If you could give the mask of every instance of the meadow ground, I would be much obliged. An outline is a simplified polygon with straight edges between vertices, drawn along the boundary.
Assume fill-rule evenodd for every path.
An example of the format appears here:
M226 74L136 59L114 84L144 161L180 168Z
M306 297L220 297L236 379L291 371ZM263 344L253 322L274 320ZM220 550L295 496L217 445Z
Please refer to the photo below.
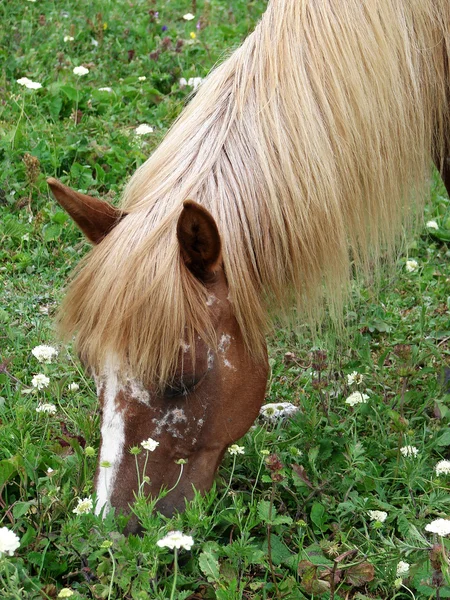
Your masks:
M450 204L437 175L421 226L407 238L395 268L383 274L376 295L368 285L355 284L345 319L345 339L326 324L314 340L306 328L295 332L279 329L270 342L271 373L266 402L290 402L299 408L291 420L259 423L239 443L245 454L227 454L212 492L188 505L185 513L170 520L152 512L149 500L138 496L134 509L144 525L144 537L123 537L125 518L110 515L103 521L89 510L99 435L99 415L93 383L86 377L70 347L60 346L52 330L52 319L70 273L89 246L50 196L45 179L53 175L75 188L116 201L127 178L152 152L200 79L248 34L265 8L265 1L105 0L58 2L50 0L15 0L0 4L0 288L0 594L5 600L65 597L123 599L205 598L223 600L284 598L425 599L450 597L450 544L441 526L435 534L425 528L437 519L450 517L450 496L449 361L449 256ZM156 543L172 529L193 537L192 549L177 553ZM34 348L44 343L59 350L47 364ZM89 72L77 75L73 68L82 66Z

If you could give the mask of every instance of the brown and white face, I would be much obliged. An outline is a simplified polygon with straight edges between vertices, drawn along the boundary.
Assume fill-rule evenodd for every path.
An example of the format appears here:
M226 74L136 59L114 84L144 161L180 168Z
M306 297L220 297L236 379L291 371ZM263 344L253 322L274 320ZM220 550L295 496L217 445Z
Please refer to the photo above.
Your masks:
M151 389L119 372L115 367L113 355L97 381L98 393L102 411L101 446L96 478L97 512L113 507L127 513L137 494L139 483L135 456L129 452L131 447L140 447L143 441L151 438L159 444L153 452L142 451L137 457L141 483L146 475L150 482L144 484L143 492L154 497L163 489L175 488L158 502L157 507L165 516L184 509L185 501L193 498L194 488L202 493L211 487L216 471L227 447L245 434L257 416L264 397L268 369L267 361L255 362L246 349L228 297L228 286L222 265L220 237L214 220L206 210L194 202L186 202L177 224L177 237L186 267L205 284L208 292L207 304L217 336L216 348L209 348L199 336L196 340L195 352L181 339L178 365L174 376L164 389ZM98 244L124 215L105 203L74 192L53 179L48 182L58 201L74 219L91 241ZM128 532L138 531L138 521L132 517L128 525ZM174 487L180 475L179 459L187 460L178 484Z

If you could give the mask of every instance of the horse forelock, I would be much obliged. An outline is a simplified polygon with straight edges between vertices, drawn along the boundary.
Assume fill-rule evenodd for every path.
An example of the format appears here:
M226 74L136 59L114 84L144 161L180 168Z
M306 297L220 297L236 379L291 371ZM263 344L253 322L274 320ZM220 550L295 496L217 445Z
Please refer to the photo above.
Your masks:
M97 367L111 351L131 365L138 380L167 381L178 359L181 338L190 345L197 334L214 346L214 327L208 305L209 291L191 275L182 261L174 231L183 200L190 198L205 206L215 218L222 238L224 266L234 312L249 350L255 354L263 353L263 340L272 314L316 317L324 300L338 313L348 288L352 261L363 270L398 241L402 223L423 200L432 150L441 151L448 108L446 81L450 43L450 4L445 0L373 0L367 3L354 0L338 4L300 0L272 0L260 24L242 46L210 75L154 154L132 177L124 193L123 207L129 215L91 252L70 289L61 313L62 330L70 334L77 330L78 347L88 363Z

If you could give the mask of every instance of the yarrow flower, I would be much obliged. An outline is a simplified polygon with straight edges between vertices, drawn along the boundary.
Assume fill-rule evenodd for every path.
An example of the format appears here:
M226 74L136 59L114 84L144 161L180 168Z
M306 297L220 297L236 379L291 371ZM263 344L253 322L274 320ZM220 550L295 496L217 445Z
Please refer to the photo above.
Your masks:
M47 364L51 363L53 358L55 358L58 354L58 350L52 346L44 345L39 345L32 349L32 353L35 358L41 363L47 363Z
M179 79L179 84L181 88L183 88L187 86L192 87L194 91L196 91L202 82L204 80L200 77L192 77L187 80L184 77Z
M26 77L23 77L19 79L18 78L17 83L20 85L24 86L29 89L38 89L42 88L42 84L33 81Z
M369 397L367 394L362 393L358 391L354 391L345 401L345 403L349 404L350 406L354 406L361 403L366 403Z
M436 475L446 474L450 474L450 461L448 460L442 460L437 463L435 467Z
M244 454L245 452L245 448L244 446L240 446L237 444L232 444L228 449L229 454L232 455Z
M140 136L141 135L145 135L153 132L153 128L150 126L146 124L140 124L135 130L135 134Z
M268 422L274 423L280 420L288 418L294 414L300 409L289 402L281 402L279 403L270 403L265 405L261 407L260 412L261 417Z
M406 263L405 268L407 272L413 272L417 270L419 265L417 261L413 259L409 260L407 260Z
M45 374L40 373L35 375L32 379L32 386L37 389L40 390L45 388L49 386L50 380Z
M401 454L405 457L415 457L418 455L419 451L417 447L409 445L408 445L401 448L400 449Z
M410 564L404 561L400 561L397 565L396 571L396 575L397 577L401 577L407 574L409 570L410 566Z
M348 385L352 385L354 384L359 385L362 383L363 379L363 375L355 371L351 372L353 373L347 374L347 379Z
M89 73L89 69L83 66L78 66L73 68L73 73L79 76L81 76L85 75Z
M184 20L189 21L193 20L196 17L191 13L186 13L183 17Z
M159 442L156 441L151 438L148 438L148 439L141 442L142 447L146 450L153 452L159 445Z
M76 383L74 382L68 385L68 390L72 392L78 391L79 389L79 385Z
M78 515L80 515L88 513L92 510L93 506L93 502L91 498L90 497L86 497L86 498L78 500L78 504L72 512Z
M441 536L446 536L450 534L450 520L441 518L439 518L426 525L425 530L431 533L435 533Z
M178 549L183 548L187 550L191 549L194 543L193 537L185 535L180 531L170 531L166 536L161 539L157 541L157 546L161 548L166 547L170 549Z
M20 545L20 540L18 536L14 532L10 530L6 527L2 527L0 530L0 558L4 554L9 554L11 557L15 551Z
M36 412L41 413L41 412L50 414L54 414L58 411L55 405L50 403L42 403L44 404L39 404L36 409Z
M388 514L384 511L374 510L369 510L368 513L370 519L377 522L382 523L386 520Z
M439 228L439 227L436 221L432 220L426 223L426 227L429 229L433 229L438 230Z
M62 588L57 597L58 598L68 598L74 595L74 592L69 588Z

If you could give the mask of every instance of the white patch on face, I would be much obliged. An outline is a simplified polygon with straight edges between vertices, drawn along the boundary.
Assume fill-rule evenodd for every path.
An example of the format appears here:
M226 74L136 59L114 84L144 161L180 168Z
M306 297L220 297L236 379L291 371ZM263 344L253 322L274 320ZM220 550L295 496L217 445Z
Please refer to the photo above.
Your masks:
M206 304L208 306L212 306L217 300L217 298L213 295L209 295L207 299Z
M223 333L220 339L218 347L218 351L221 353L225 353L228 349L230 345L231 341L231 336L228 334Z
M227 359L223 359L223 362L224 366L234 371L236 371L236 369Z
M166 429L174 437L179 438L183 438L183 434L179 430L177 426L183 423L187 422L187 418L182 408L176 408L167 412L162 419L152 419L152 421L156 426L154 433L156 435L161 435L163 429Z
M142 385L142 384L137 382L133 380L129 380L127 384L127 392L128 390L131 397L139 402L148 406L150 405L150 395L146 389Z
M185 342L182 339L180 342L180 345L184 353L188 352L189 348L190 350L190 345Z
M96 489L97 495L97 501L95 512L98 516L104 506L103 516L105 516L111 506L110 502L117 474L123 455L125 443L125 424L123 412L118 409L116 405L116 397L121 389L118 382L118 378L112 362L105 371L103 379L104 384L98 388L101 390L104 389L103 404L103 412L101 430L101 448L99 460L99 465L106 462L110 465L107 467L99 466Z
M213 368L214 362L214 353L210 350L212 349L208 349L207 358L207 369L210 370Z

